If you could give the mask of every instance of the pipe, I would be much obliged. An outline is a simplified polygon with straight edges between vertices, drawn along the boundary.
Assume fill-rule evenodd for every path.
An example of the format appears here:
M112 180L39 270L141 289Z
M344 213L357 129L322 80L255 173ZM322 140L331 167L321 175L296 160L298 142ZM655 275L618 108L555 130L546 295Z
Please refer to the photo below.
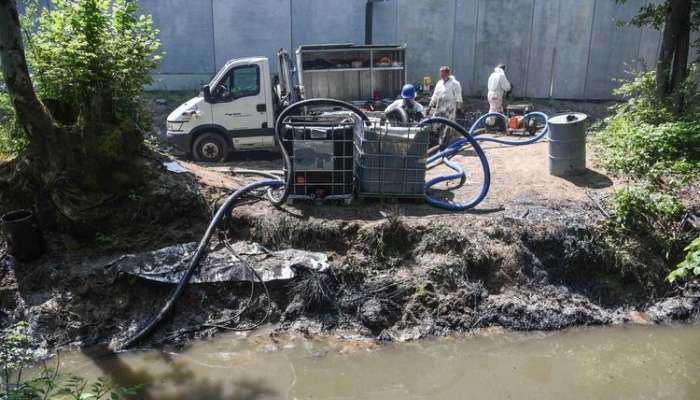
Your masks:
M278 187L284 184L279 180L262 180L247 185L239 189L227 198L224 203L217 211L210 223L195 252L191 260L187 270L174 289L159 312L142 328L136 333L117 346L117 350L125 349L131 346L147 336L166 316L182 293L186 285L194 274L199 264L204 257L207 247L215 228L221 220L228 212L239 198L245 194L256 189L264 187Z
M459 147L454 147L450 146L441 152L430 158L426 163L427 164L433 160L440 158L444 164L455 171L453 174L445 175L434 178L425 183L424 189L426 202L432 206L452 211L462 211L473 207L479 204L486 196L490 187L490 169L488 161L482 148L471 134L463 127L451 120L439 117L434 117L421 121L420 125L435 123L446 125L465 136L457 142L463 141ZM452 154L456 153L465 144L470 144L474 149L481 163L483 171L483 178L480 190L474 197L465 203L451 202L444 201L433 198L429 194L430 189L436 184L447 181L457 179L465 180L465 173L463 169L459 164L451 162L447 157Z
M497 143L501 144L518 146L531 144L536 142L543 138L549 132L548 121L548 116L544 113L535 111L529 113L524 116L524 119L527 118L541 117L545 121L545 125L541 132L535 136L526 140L511 140L501 139L491 136L485 136L484 134L475 136L476 141L484 141ZM502 118L507 121L507 117L501 113L495 112L491 112L482 116L476 120L468 132L472 134L480 123L487 118L491 116L494 116Z
M518 146L532 144L542 139L549 131L548 116L541 112L532 112L524 115L531 118L540 117L546 122L544 128L535 136L526 140L509 140L483 135L473 136L474 131L485 119L492 116L501 118L507 121L507 117L500 113L492 112L483 115L474 122L468 133L463 127L449 120L439 122L447 125L462 133L464 137L457 140L449 145L442 151L426 159L426 169L435 166L434 162L443 163L455 172L451 174L440 176L426 182L425 187L426 202L433 206L453 211L461 211L476 206L486 197L490 184L490 168L483 151L478 142L493 142L506 145ZM441 182L460 179L462 185L466 177L463 168L457 163L450 161L449 158L467 145L471 145L479 157L484 173L484 178L481 189L477 195L466 203L452 203L438 200L431 197L428 193L431 187ZM422 124L428 123L432 120L424 120Z
M478 124L489 116L506 117L501 113L488 113L478 119L472 126L469 132L454 121L439 117L428 118L420 122L421 126L432 124L443 124L461 133L464 137L450 144L446 149L427 159L426 165L439 160L455 172L450 174L434 178L424 184L426 202L435 207L453 211L462 211L478 205L486 196L490 187L490 168L485 153L477 141L490 141L510 145L523 145L533 143L545 136L549 129L546 121L542 132L532 139L520 141L512 141L483 136L474 137L472 134ZM276 205L282 204L288 196L292 183L292 168L290 159L285 147L281 145L286 171L286 177L284 181L267 172L251 171L239 171L259 174L273 179L257 181L239 189L227 198L211 220L195 252L185 273L160 310L144 327L117 346L116 350L126 349L150 334L169 312L184 290L203 258L214 230L222 219L231 209L239 198L251 191L266 187L269 200ZM478 194L465 203L446 202L432 198L428 193L432 186L449 180L460 179L464 182L465 172L459 164L449 160L450 156L455 154L465 145L471 145L479 158L484 174L481 188ZM291 105L281 112L275 124L275 131L278 142L282 144L281 128L283 121L291 112L302 106L325 104L344 107L355 113L368 125L369 119L366 114L352 104L332 99L309 99ZM274 199L272 189L284 186L284 191L280 199ZM547 122L547 117L544 113L534 112L525 116L542 116Z

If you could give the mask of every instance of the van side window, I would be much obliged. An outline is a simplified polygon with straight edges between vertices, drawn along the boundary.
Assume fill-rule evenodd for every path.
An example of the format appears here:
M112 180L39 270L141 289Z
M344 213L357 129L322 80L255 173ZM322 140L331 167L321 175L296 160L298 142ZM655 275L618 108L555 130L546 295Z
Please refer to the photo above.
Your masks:
M260 93L260 73L258 65L249 65L234 68L230 73L228 87L234 99L256 95Z

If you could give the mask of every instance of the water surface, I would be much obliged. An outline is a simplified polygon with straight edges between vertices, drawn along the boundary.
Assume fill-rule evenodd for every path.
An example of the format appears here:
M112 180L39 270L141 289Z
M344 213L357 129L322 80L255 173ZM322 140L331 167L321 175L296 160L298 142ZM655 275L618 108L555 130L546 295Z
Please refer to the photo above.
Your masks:
M635 325L571 330L557 333L502 333L381 345L350 339L305 339L301 337L270 338L264 330L249 337L238 335L223 335L211 340L197 342L179 353L162 351L124 353L116 357L93 358L81 353L62 354L63 371L93 377L109 373L125 384L144 381L147 387L142 399L197 399L206 400L231 399L554 399L700 399L700 324L668 326L645 326Z

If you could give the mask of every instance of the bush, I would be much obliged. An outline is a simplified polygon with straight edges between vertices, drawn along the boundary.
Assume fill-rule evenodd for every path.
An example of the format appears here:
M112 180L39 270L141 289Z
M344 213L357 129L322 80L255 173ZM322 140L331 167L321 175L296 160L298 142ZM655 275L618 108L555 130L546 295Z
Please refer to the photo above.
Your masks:
M100 117L137 120L142 110L140 96L143 86L151 82L151 72L159 65L160 55L156 53L160 44L150 16L137 16L135 2L130 0L53 0L50 8L39 9L35 1L23 19L27 45L27 57L39 95L44 100L49 99L67 103L70 108L84 118L92 118L95 112Z
M0 89L0 159L9 156L21 153L27 148L28 143L27 138L24 132L17 122L15 113L8 95ZM0 81L2 77L0 74Z
M670 103L669 99L660 98L656 95L655 78L655 71L638 74L632 80L619 80L620 86L612 91L614 95L622 97L626 101L611 108L615 115L625 115L626 118L633 119L635 123L643 123L655 125L666 122L670 122L674 120L674 115L669 111Z
M676 269L667 276L668 281L673 282L678 279L682 279L692 275L700 278L700 236L699 236L694 240L684 249L687 253L685 258L682 262L678 264Z
M599 157L603 165L611 171L636 178L650 178L655 179L667 174L688 176L697 171L700 164L700 101L692 73L683 88L684 98L684 114L675 116L670 110L670 99L657 97L655 90L655 71L638 75L632 80L624 81L614 94L624 97L627 101L612 108L613 114L597 138Z
M605 167L617 173L638 178L649 177L654 179L667 174L678 174L688 176L699 169L700 161L700 121L684 122L664 122L658 125L639 122L636 118L629 118L627 114L617 114L600 134L598 140L600 160Z
M657 226L671 224L674 220L678 220L685 209L674 196L668 194L658 193L644 188L628 187L614 192L612 197L608 201L608 205L617 224L622 227L642 233L646 233L658 230L668 233L667 226Z
M117 400L133 398L138 394L140 387L127 388L119 387L109 378L103 377L90 384L82 378L73 376L65 377L58 375L57 371L51 371L45 364L41 374L36 378L22 380L22 370L29 366L33 359L34 354L30 346L30 338L27 332L29 326L23 322L0 331L0 392L0 400L51 400L68 399L93 400L104 399Z

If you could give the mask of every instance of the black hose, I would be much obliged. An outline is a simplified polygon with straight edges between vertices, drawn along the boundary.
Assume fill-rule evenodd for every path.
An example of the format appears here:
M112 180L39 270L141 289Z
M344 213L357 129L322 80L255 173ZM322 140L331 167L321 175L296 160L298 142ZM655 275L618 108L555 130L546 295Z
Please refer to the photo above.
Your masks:
M288 197L292 182L291 162L284 146L281 134L281 127L284 120L291 112L303 106L320 105L329 105L343 107L357 114L365 123L369 123L369 119L363 111L349 103L332 99L311 99L298 102L284 109L277 119L275 127L275 133L283 155L286 169L286 178L284 182L275 177L274 179L258 181L247 185L239 189L227 198L212 219L193 256L186 272L169 296L161 310L142 328L136 333L117 346L117 350L128 348L151 333L156 326L164 319L182 293L185 287L195 272L197 267L203 258L214 230L218 224L239 198L251 191L264 187L268 187L267 197L274 205L278 206L284 203ZM279 199L275 199L270 190L281 186L285 186L283 194ZM262 281L261 277L251 268L257 279ZM264 285L265 290L269 300L269 293ZM264 173L263 176L272 176Z
M117 346L117 350L121 350L131 346L151 333L154 328L164 319L182 293L185 287L195 272L197 267L205 255L208 244L217 225L239 198L249 192L262 187L274 187L281 186L284 182L277 180L264 180L249 184L239 189L227 198L222 206L220 207L211 221L192 258L186 272L170 295L161 309L147 324L136 333Z
M370 122L368 117L362 110L350 103L334 99L318 98L314 99L303 100L293 104L283 110L277 118L275 126L275 135L283 156L284 168L286 171L286 175L284 179L285 184L283 193L276 199L272 192L272 188L268 189L268 198L271 203L276 206L280 206L286 202L293 185L291 160L284 145L284 139L282 136L282 125L284 120L291 112L296 110L301 107L307 106L330 105L343 107L355 113L367 124Z

